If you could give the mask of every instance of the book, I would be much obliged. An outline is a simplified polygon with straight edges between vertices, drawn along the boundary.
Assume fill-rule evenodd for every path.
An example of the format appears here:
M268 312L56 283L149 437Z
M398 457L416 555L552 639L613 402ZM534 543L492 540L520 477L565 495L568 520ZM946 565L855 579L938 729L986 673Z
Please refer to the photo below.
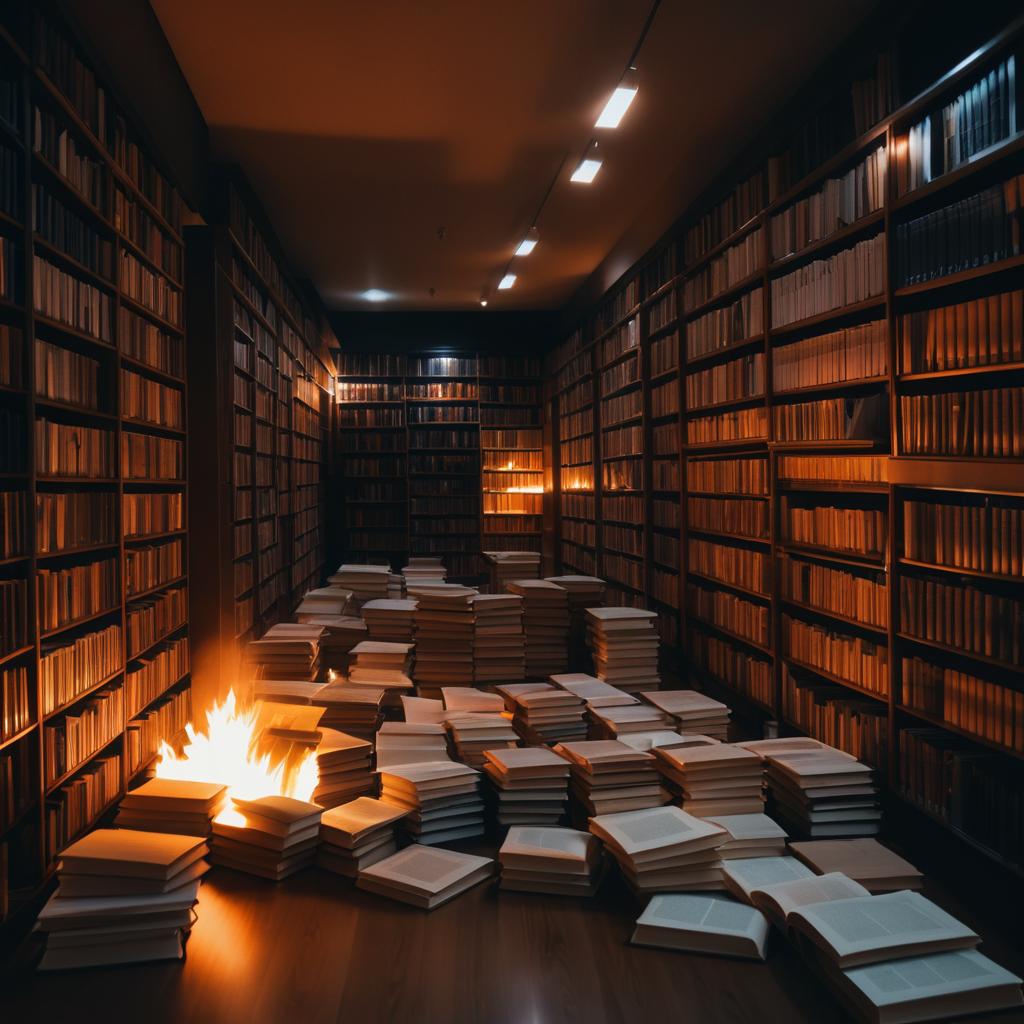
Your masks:
M362 870L356 883L359 888L427 910L432 910L491 877L494 870L494 861L488 858L415 844Z
M758 910L719 896L671 893L654 895L638 919L631 940L633 944L684 951L737 957L764 961L767 957L769 923Z
M498 854L501 871L500 888L504 890L590 897L594 896L600 881L601 856L599 840L591 834L566 828L514 825L508 832Z
M921 872L873 838L804 841L792 843L790 849L792 853L819 874L840 873L859 883L872 893L880 893L898 890L920 890L923 886L923 877Z

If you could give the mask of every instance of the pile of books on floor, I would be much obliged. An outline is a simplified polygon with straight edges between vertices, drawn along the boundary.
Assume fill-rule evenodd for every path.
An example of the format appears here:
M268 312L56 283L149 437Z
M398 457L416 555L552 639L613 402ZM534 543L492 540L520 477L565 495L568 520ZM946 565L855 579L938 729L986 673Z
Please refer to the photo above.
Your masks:
M210 863L279 882L314 863L318 842L322 806L281 796L268 796L250 800L232 797L233 808L222 812L214 822L210 851Z
M903 890L920 890L923 886L923 875L917 868L873 838L811 840L790 843L789 851L819 875L841 873L863 886L869 893L880 893Z
M740 814L706 815L707 819L725 829L728 839L717 849L723 860L784 856L787 849L787 832L772 819L763 813L744 813Z
M373 743L366 739L332 729L323 729L321 739L316 751L318 770L318 782L312 796L313 801L323 807L329 808L346 803L358 797L375 791L377 781L371 766Z
M425 910L432 910L493 876L495 863L493 859L415 844L360 871L356 884L360 888L381 896L407 903Z
M585 718L586 707L581 699L569 691L546 684L540 684L546 688L521 692L513 698L513 723L517 732L527 743L534 744L569 742L586 737L588 728Z
M764 807L763 783L764 773L761 757L741 747L717 742L711 744L686 747L658 747L655 752L666 787L679 798L683 809L696 816L762 814Z
M390 641L412 644L414 632L414 616L417 600L408 598L398 599L373 599L362 606L362 615L367 627L368 638L372 641Z
M657 688L661 684L658 669L659 637L655 627L656 612L628 607L593 607L587 609L587 635L597 677L613 686L631 693Z
M398 573L389 572L387 594L388 599L398 600L407 598L405 577Z
M523 615L526 645L525 654L525 667L527 678L546 678L551 675L565 672L567 668L569 616L567 591L555 584L540 579L513 580L506 584L508 591L523 597Z
M378 799L361 797L325 811L321 817L320 830L320 846L317 852L317 865L338 874L355 878L365 868L397 852L396 825L407 813L405 809Z
M35 929L46 935L46 950L39 965L41 971L182 958L186 938L191 927L202 875L206 872L207 841L200 837L122 829L96 829L61 852L57 870L58 888L40 913Z
M752 903L752 893L759 889L814 878L813 873L800 861L789 855L753 856L741 858L723 858L722 879L725 887L737 900Z
M458 759L477 769L483 767L485 751L507 750L518 746L519 737L508 717L504 713L452 712L447 715L446 723Z
M727 740L728 727L731 713L727 705L694 690L666 690L640 693L643 699L671 717L680 732L687 735L704 735L723 742Z
M570 788L572 822L583 827L590 816L659 806L670 800L670 795L661 785L654 755L639 751L617 740L585 740L557 745L554 751L569 760L571 765Z
M570 765L567 760L545 747L524 747L501 750L486 750L483 770L490 783L489 794L498 824L502 826L523 825L556 825L564 818L567 803Z
M308 623L311 618L322 616L345 616L352 597L352 592L340 587L327 587L310 590L306 592L295 610L296 620L300 623Z
M376 599L388 598L390 567L386 565L342 564L328 581L332 586L339 586L351 592L355 600L361 603Z
M623 707L639 704L638 698L591 675L584 673L566 673L553 675L551 683L574 694L584 701L588 709L600 709L606 707Z
M376 734L376 766L378 770L395 766L449 760L447 733L443 723L411 722L384 722Z
M480 790L480 772L466 765L448 760L399 765L379 770L381 781L381 799L407 810L409 814L402 819L401 828L415 843L434 844L481 835L484 831L484 807Z
M414 645L410 643L386 642L365 639L352 649L351 656L354 660L348 674L348 685L384 689L385 695L382 704L387 707L399 707L401 695L413 691L414 685L411 677Z
M538 579L540 570L541 556L539 552L521 551L482 551L486 566L490 591L495 594L503 592L507 583L514 580Z
M444 584L437 587L418 591L415 618L416 662L413 676L419 686L436 689L442 685L472 685L474 677L474 623L473 600L476 590L452 584Z
M500 714L505 710L504 701L499 694L468 687L440 687L441 702L445 717L459 713Z
M347 674L350 660L349 655L353 647L369 637L366 624L361 618L348 615L340 616L313 615L305 618L305 624L318 627L322 630L319 645L319 650L321 666L326 672L327 681L332 681L332 674Z
M663 806L621 813L597 815L589 821L589 830L599 837L616 860L627 882L636 894L722 889L722 861L716 849L726 840L726 832L719 826L694 816L675 806Z
M319 724L325 728L330 728L362 738L373 738L383 720L382 703L386 692L383 688L355 685L342 681L338 681L322 685L310 698L311 704L325 709Z
M738 904L725 896L702 893L670 893L653 895L638 920L631 942L636 945L764 961L766 957L770 924L763 914L755 908Z
M523 626L523 600L518 594L504 593L476 594L472 599L474 622L473 647L474 679L477 684L522 680L525 673L525 636Z
M600 841L589 833L566 828L519 825L509 829L498 855L501 868L500 889L513 891L593 897L599 885L603 858Z
M227 787L221 784L157 778L152 778L127 793L120 802L115 822L115 826L150 832L174 833L202 837L210 836L212 821L224 807L227 800Z
M594 738L621 738L624 734L639 733L670 729L675 721L671 717L649 703L638 702L632 705L606 705L588 709L587 716L591 724L590 735Z
M430 557L410 557L408 564L401 570L407 588L425 582L442 582L446 580L447 571L440 558Z
M318 625L291 623L278 623L271 627L261 639L248 642L245 649L245 661L253 678L315 681L318 675L319 663L319 644L323 631Z
M493 684L491 689L503 699L506 710L512 713L515 709L515 700L520 694L547 691L553 688L552 684L545 682L527 682L502 683Z
M548 581L560 586L567 591L570 614L569 653L570 664L585 667L589 666L591 661L587 640L587 609L603 606L605 598L605 582L597 577L577 575L547 577Z

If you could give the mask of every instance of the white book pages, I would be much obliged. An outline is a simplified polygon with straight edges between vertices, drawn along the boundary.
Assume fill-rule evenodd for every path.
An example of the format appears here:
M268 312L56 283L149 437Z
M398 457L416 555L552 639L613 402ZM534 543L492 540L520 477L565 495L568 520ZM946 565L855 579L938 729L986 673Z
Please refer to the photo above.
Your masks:
M761 889L766 886L806 878L814 878L814 873L795 857L777 857L747 858L724 861L723 877L728 889L739 898L750 903L751 892L755 889Z
M637 931L643 943L645 929L677 933L676 941L672 941L673 947L699 951L732 953L742 955L741 950L748 949L747 954L764 960L770 926L763 915L755 909L722 897L698 894L660 894L653 897L637 921ZM721 943L718 939L741 941ZM657 939L656 933L647 937Z
M866 896L871 894L862 885L840 873L830 873L825 875L771 884L752 889L750 893L751 902L765 913L780 927L784 927L788 915L800 907L836 900Z

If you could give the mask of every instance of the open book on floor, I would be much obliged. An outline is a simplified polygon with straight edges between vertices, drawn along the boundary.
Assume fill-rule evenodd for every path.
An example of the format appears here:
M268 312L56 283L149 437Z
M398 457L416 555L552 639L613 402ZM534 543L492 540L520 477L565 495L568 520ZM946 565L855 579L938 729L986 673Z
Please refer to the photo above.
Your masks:
M362 870L356 883L359 888L428 910L432 910L494 874L495 862L488 858L415 844Z
M836 900L848 899L871 895L861 884L840 873L829 873L824 875L805 877L763 885L750 889L748 894L751 903L765 914L767 918L781 930L786 931L789 914L804 906Z
M661 894L653 896L638 920L631 940L635 944L692 952L706 953L760 960L765 960L770 925L760 911L722 896L698 894Z

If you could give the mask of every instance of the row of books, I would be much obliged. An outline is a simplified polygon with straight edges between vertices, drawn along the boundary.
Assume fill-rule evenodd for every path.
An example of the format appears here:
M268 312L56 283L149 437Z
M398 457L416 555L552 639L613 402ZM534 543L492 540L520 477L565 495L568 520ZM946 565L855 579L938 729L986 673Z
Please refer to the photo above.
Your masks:
M404 397L408 402L419 399L442 400L476 400L478 396L478 388L476 382L456 381L441 383L407 383L404 388Z
M929 394L903 395L899 397L901 419L900 428L901 455L926 455L1021 458L1024 454L1024 387L1006 387L981 390L943 392Z
M688 544L688 564L690 571L702 576L766 596L770 593L771 561L766 553L736 546L691 538Z
M94 228L40 185L32 183L32 228L38 236L89 271L109 281L113 281L113 246L110 240L101 236Z
M846 681L859 689L883 696L889 693L889 668L888 647L884 644L811 623L783 613L781 620L781 632L782 648L786 656L800 663Z
M604 549L639 557L643 557L643 528L618 525L605 521L602 525L602 545Z
M57 860L59 854L71 840L95 822L100 814L120 794L122 781L122 755L115 753L96 761L72 780L62 786L48 798L45 808L46 862L50 865Z
M340 438L341 442L340 446L343 452L405 452L407 448L405 434L399 431L386 433L356 433L343 431Z
M872 442L884 442L888 436L888 397L884 390L861 397L841 397L774 405L772 411L775 441L782 442L854 440Z
M594 387L592 377L587 377L562 392L559 398L559 410L562 415L584 408L593 402L594 394Z
M649 357L650 376L655 377L679 368L679 332L674 332L664 337L651 341Z
M183 278L183 247L168 235L143 205L121 187L114 189L114 223L117 230L126 237L166 274L180 284Z
M450 356L416 357L409 356L407 360L406 375L412 377L476 377L478 372L478 363L476 357L456 357Z
M503 383L499 384L480 384L480 402L485 403L499 404L500 403L523 406L535 406L540 404L540 393L537 385L512 384Z
M40 568L37 574L37 589L39 604L39 626L42 631L53 631L81 619L115 609L120 601L118 566L116 558L108 558L82 565L53 570Z
M980 504L952 504L906 498L903 503L903 550L906 557L912 560L980 572L1020 577L1024 574L1024 550L1020 538L1024 537L1024 508L990 501Z
M608 329L614 323L624 318L640 302L639 277L634 277L620 287L616 294L605 300L599 308L595 317L595 324L598 334Z
M102 216L107 213L106 166L81 145L65 124L49 111L35 105L33 109L32 138L33 151L40 157Z
M767 647L770 643L770 612L767 606L728 592L688 583L686 590L688 611L705 622L748 640L754 644Z
M542 423L542 409L538 406L519 406L503 407L488 405L483 405L480 409L480 419L482 427L512 427L523 426L540 427Z
M767 439L768 412L763 406L744 409L727 411L714 416L696 417L687 422L687 443L692 444L711 444L730 441L752 439Z
M613 458L643 454L643 428L640 424L608 430L602 434L601 440L602 458Z
M651 462L651 486L654 491L678 491L680 487L680 467L677 459L657 459Z
M887 549L888 516L884 509L814 504L806 504L804 499L782 494L779 504L782 537L785 542L825 548L835 551L846 552L869 559L884 559Z
M692 410L729 401L763 396L765 387L765 357L763 352L755 352L687 375L685 380L687 409Z
M181 380L185 372L185 356L184 339L162 329L152 322L124 306L120 306L118 320L118 342L123 355Z
M494 449L484 449L482 470L496 472L502 470L509 470L517 472L534 471L538 473L542 472L544 468L543 450L516 450L512 448L498 448Z
M626 359L601 372L600 383L601 395L603 397L636 383L640 380L640 365L639 356L635 354L630 358Z
M462 428L449 430L431 429L418 429L409 431L409 448L414 449L445 448L475 450L479 447L478 432Z
M126 644L129 658L135 657L158 641L184 624L187 616L187 590L183 587L174 587L139 601L129 602L126 609L125 625L126 629ZM237 566L252 563L236 563Z
M124 684L126 717L133 717L168 689L178 683L189 670L189 646L187 637L181 637L159 645L144 657L130 663L126 671Z
M52 400L93 410L98 409L101 395L101 363L87 356L37 338L34 344L35 389L38 396Z
M615 582L622 584L635 590L642 590L644 577L644 566L642 561L617 553L604 551L601 558L602 575Z
M529 449L540 450L542 446L542 432L538 429L527 428L521 429L481 430L480 444L482 449Z
M418 405L410 404L405 407L409 424L426 423L474 423L479 422L479 413L475 405L458 404L440 405Z
M984 679L963 670L935 664L918 657L903 657L902 662L901 699L906 706L943 720L950 725L1009 750L1024 754L1024 692Z
M694 529L735 535L755 539L767 539L769 531L769 510L766 502L727 498L697 497L689 496L687 502L688 525Z
M126 592L130 595L138 594L177 579L185 573L184 542L178 539L161 544L128 548L125 553L125 570Z
M122 732L124 725L124 692L121 683L115 683L77 706L75 714L67 714L43 726L44 779L49 787L66 773L85 763L88 759Z
M0 386L17 389L22 387L23 371L24 337L23 332L18 328L8 324L0 324Z
M780 455L777 464L778 480L785 482L836 484L884 484L887 480L888 456L867 456L863 455L841 456L820 454L816 453L812 456Z
M594 515L594 499L592 495L568 493L564 489L561 496L561 510L563 516L592 520Z
M130 431L125 431L121 433L122 475L126 480L148 480L171 481L185 479L185 446L183 441Z
M648 314L648 335L652 334L661 330L676 320L678 315L676 291L673 287L661 298L649 307ZM678 346L678 335L674 334L660 340L671 346L673 339Z
M26 579L16 579L0 580L0 658L28 646L29 627L28 610L28 584Z
M602 399L600 411L602 428L640 417L643 412L643 397L640 390L634 390L627 393Z
M601 504L604 521L612 520L633 525L639 529L644 517L644 498L639 495L603 495Z
M900 627L904 633L964 653L1018 667L1024 666L1024 602L1016 597L983 589L967 583L958 585L945 578L902 575L899 581Z
M773 391L778 392L848 381L855 381L885 376L888 371L888 329L885 320L876 320L774 348L772 356Z
M764 208L768 201L766 170L761 168L733 187L726 196L708 211L693 225L687 229L684 241L684 251L687 264L695 262L706 253L749 222Z
M601 341L600 346L601 365L606 366L620 356L628 352L635 351L639 346L639 317L633 317L621 325Z
M678 457L680 449L678 422L654 424L651 433L651 446L652 454L656 456L667 456Z
M37 472L43 475L69 477L112 478L116 476L116 463L113 431L104 429L61 423L38 417L35 423L35 452Z
M763 457L749 458L707 459L687 459L688 490L701 492L747 494L754 496L768 496L768 460Z
M763 264L763 251L764 233L762 227L758 227L708 262L693 276L687 278L684 284L684 307L691 311L749 277Z
M179 389L168 386L124 368L121 375L122 415L129 418L142 420L168 428L182 429L184 422L184 407L183 394Z
M705 313L689 322L686 327L686 353L688 359L693 359L760 336L764 331L763 300L763 290L760 286L745 293L733 302Z
M680 394L678 386L674 379L667 382L653 387L650 392L650 410L653 418L663 418L671 416L678 416L680 409Z
M887 628L889 598L885 573L881 571L841 569L811 560L787 556L780 559L778 568L780 592L784 599L880 629Z
M169 492L141 493L128 493L123 496L122 507L122 518L125 538L142 537L149 535L178 531L184 529L184 495L179 491Z
M113 305L111 295L97 287L79 279L64 271L37 254L33 260L33 309L39 314L107 343L111 342L112 312ZM9 260L3 264L12 273ZM0 281L4 280L4 273L0 273Z
M635 459L622 459L602 463L601 471L602 487L605 491L632 490L643 490L644 468L642 461Z
M361 353L345 351L338 358L338 371L340 376L400 377L405 375L405 356L382 353Z
M0 673L0 742L6 741L28 727L34 719L34 700L30 700L29 671L27 665L6 666Z
M749 648L740 647L692 626L687 632L687 651L692 664L722 685L765 707L772 707L774 703L774 691L772 679L772 664L769 659L753 654Z
M651 532L651 552L653 560L661 566L677 571L680 564L680 547L678 538L669 534L658 532Z
M28 521L26 504L27 494L22 491L2 491L0 495L0 558L7 559L19 556L27 552L28 546Z
M338 379L335 390L338 405L344 405L348 403L369 402L390 402L399 403L403 401L402 389L400 385L384 382L359 382L349 381Z
M120 625L115 623L102 629L88 633L69 641L42 645L39 670L39 681L44 714L50 714L72 702L81 694L91 689L120 670L123 664L123 639Z

